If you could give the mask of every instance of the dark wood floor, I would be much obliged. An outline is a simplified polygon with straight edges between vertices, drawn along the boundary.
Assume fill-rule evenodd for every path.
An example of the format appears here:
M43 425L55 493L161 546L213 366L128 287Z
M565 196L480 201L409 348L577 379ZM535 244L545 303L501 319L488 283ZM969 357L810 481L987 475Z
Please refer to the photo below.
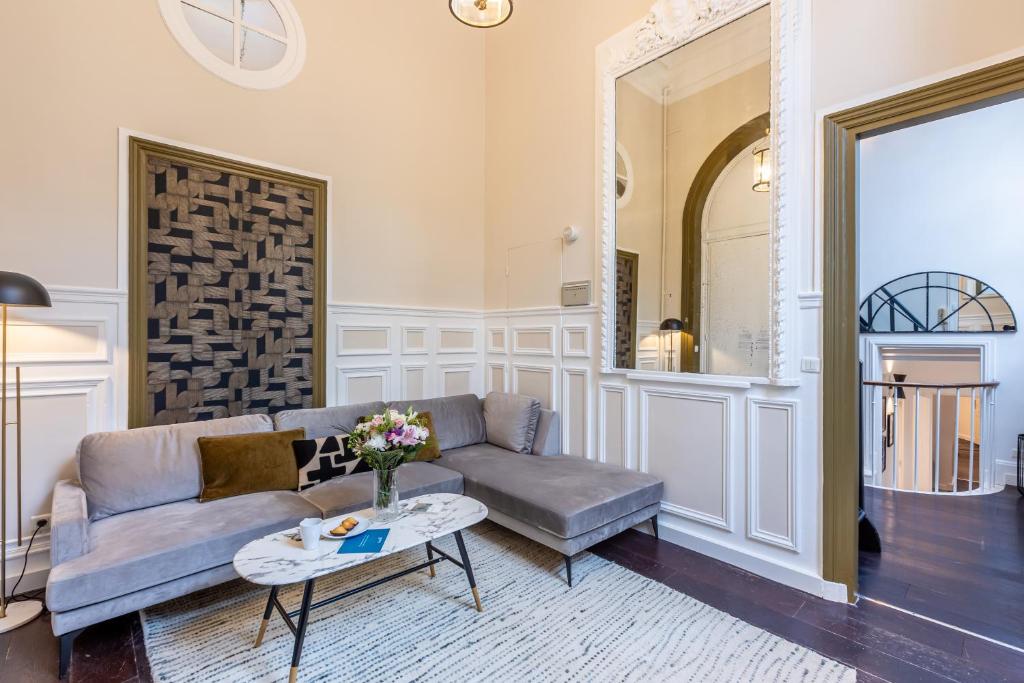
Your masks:
M1024 655L899 612L865 602L855 606L828 602L636 531L630 530L593 548L594 553L683 592L761 628L856 668L861 683L951 681L1024 681ZM151 680L137 616L131 615L87 629L77 642L70 677L71 683L133 683ZM56 681L57 649L44 617L16 632L0 635L0 681Z
M881 554L860 553L860 593L1024 649L1024 500L1012 486L994 494L970 496L941 496L884 490L865 487L865 511L882 538Z

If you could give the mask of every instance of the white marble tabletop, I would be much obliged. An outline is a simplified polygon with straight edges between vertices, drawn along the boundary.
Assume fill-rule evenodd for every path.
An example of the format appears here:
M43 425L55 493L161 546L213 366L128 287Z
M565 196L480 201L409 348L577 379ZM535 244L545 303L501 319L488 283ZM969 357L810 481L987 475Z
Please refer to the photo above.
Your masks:
M489 514L485 505L471 498L457 494L439 493L424 495L400 501L400 516L388 524L373 524L370 528L391 528L381 551L376 553L339 554L338 549L343 541L321 539L317 550L305 551L301 542L292 539L299 528L287 529L248 543L236 553L233 562L236 572L243 578L260 585L284 585L302 582L393 554L468 527L484 519ZM373 509L367 509L330 519L339 521L351 515L373 518ZM429 504L430 509L412 513L409 509L420 503Z

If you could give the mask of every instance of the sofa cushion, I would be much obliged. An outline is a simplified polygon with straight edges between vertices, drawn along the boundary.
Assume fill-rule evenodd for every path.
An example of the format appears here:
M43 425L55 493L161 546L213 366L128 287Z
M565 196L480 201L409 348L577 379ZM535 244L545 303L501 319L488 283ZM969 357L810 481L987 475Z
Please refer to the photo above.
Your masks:
M491 508L562 538L573 538L661 500L663 485L656 477L611 465L598 463L573 456L538 457L528 454L513 453L490 444L481 444L445 452L443 465L463 474L465 495L475 498Z
M486 442L486 429L481 401L476 395L467 394L458 396L408 401L392 401L387 406L404 413L410 405L416 413L430 411L442 452L452 449L474 444Z
M247 542L298 524L303 518L320 516L319 510L295 492L273 491L222 499L206 503L189 500L112 516L92 523L90 527L90 552L56 566L50 571L46 593L47 605L51 611L65 611L100 602L232 562L235 553Z
M272 431L273 425L270 416L257 414L212 420L89 434L79 443L77 456L80 480L87 496L90 519L97 520L111 515L198 497L203 486L197 437Z
M258 492L280 490L296 490L298 485L298 472L292 445L292 441L304 439L304 430L300 428L295 430L263 432L248 434L202 437L197 440L200 449L203 479L203 488L199 498L201 502Z
M292 446L294 457L298 470L298 490L302 491L338 476L370 471L369 466L348 447L348 433L314 439L302 439L293 441Z
M537 399L525 395L499 392L491 392L486 397L484 403L484 415L486 426L487 442L518 453L530 453L535 439L541 405Z
M368 472L336 478L303 491L301 495L320 509L325 518L372 507L373 472ZM400 466L398 472L399 498L404 499L429 493L463 493L462 474L430 463L413 461Z
M351 432L358 420L363 416L382 412L385 407L384 402L369 402L359 404L322 408L290 410L278 412L274 416L274 429L281 431L304 427L307 439L314 439Z

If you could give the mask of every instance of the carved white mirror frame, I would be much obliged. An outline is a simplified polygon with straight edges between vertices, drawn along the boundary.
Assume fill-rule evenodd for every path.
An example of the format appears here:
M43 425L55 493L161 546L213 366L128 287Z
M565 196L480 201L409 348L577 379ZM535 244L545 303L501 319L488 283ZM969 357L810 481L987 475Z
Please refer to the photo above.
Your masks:
M800 99L797 89L799 79L794 77L795 38L800 20L797 6L801 0L658 0L647 15L603 43L597 48L597 121L598 215L601 221L601 258L602 372L618 372L614 365L615 323L615 231L616 209L615 176L615 110L617 78L761 7L771 4L771 132L772 166L770 241L771 266L769 381L774 384L793 385L792 364L786 358L796 352L787 332L787 323L795 317L795 289L789 264L793 250L791 233L798 201L789 200L800 193L787 171L800 166L799 151L804 147L800 144L787 144L790 135L799 136L802 128L799 107L792 104ZM653 372L642 370L629 370L630 374ZM713 376L727 382L726 376Z

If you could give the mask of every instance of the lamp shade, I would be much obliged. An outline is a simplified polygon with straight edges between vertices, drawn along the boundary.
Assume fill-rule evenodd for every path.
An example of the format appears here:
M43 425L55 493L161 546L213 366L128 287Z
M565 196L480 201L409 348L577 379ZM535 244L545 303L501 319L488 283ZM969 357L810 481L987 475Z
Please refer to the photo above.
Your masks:
M30 306L51 307L50 297L43 285L33 278L23 274L7 271L0 271L0 305L19 306Z
M662 321L659 327L659 330L664 331L681 331L685 329L684 323L680 320L676 318L669 318Z

